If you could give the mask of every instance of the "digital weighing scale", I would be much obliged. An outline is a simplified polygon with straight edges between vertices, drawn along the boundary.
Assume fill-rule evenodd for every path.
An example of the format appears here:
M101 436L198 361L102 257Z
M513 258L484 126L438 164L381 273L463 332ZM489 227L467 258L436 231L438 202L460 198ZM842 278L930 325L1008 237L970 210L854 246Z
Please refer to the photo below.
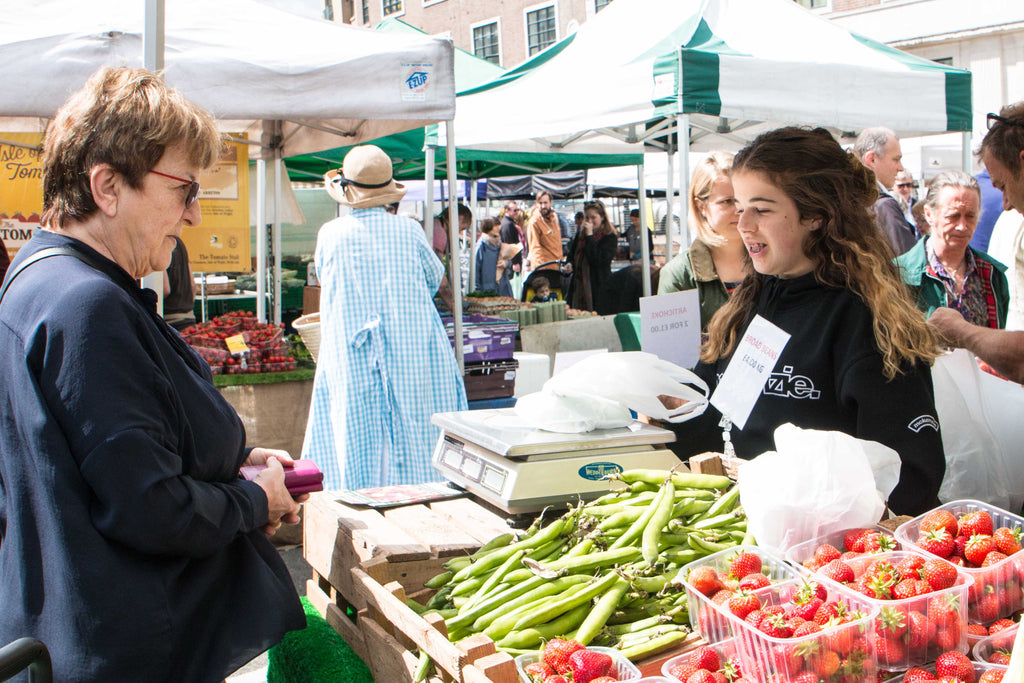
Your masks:
M675 440L675 433L638 421L627 427L572 434L550 432L529 427L511 408L439 413L432 416L432 421L442 432L432 457L432 464L445 478L494 506L511 514L539 511L548 505L595 498L610 491L605 475L638 468L669 469L681 461L664 445Z

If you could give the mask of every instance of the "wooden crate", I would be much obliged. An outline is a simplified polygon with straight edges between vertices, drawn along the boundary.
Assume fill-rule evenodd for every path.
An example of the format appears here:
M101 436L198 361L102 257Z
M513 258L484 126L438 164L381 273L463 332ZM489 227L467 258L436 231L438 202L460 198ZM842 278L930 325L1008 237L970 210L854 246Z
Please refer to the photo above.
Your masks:
M424 582L442 571L444 562L454 556L470 553L509 528L502 519L467 498L396 508L383 512L357 509L332 501L326 494L314 494L304 507L304 554L314 573L307 585L307 598L370 668L377 682L408 683L417 664L416 649L428 652L442 674L433 682L454 681L461 683L517 683L517 674L512 658L495 650L494 642L485 636L475 636L456 645L447 640L443 618L421 617L406 604L406 597L423 598ZM693 635L676 648L636 664L644 675L659 675L663 662L704 642Z

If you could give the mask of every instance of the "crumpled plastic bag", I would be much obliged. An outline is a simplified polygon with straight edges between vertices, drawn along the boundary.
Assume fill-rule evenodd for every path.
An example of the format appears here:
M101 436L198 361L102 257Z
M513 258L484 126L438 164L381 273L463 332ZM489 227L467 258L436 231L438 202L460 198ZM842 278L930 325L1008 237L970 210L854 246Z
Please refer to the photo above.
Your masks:
M741 504L748 519L748 531L752 533L758 544L784 553L792 546L819 536L849 528L874 526L881 519L886 501L899 480L901 462L895 450L877 442L858 439L842 432L805 429L787 423L777 427L774 436L777 451L768 451L742 465L737 473Z
M630 409L659 421L682 422L698 416L706 409L709 391L706 383L690 371L646 352L619 352L592 355L548 379L541 391L518 398L515 408L516 413L535 428L564 433L581 433L594 430L624 427L633 422ZM670 411L657 399L659 395L674 397L686 402Z

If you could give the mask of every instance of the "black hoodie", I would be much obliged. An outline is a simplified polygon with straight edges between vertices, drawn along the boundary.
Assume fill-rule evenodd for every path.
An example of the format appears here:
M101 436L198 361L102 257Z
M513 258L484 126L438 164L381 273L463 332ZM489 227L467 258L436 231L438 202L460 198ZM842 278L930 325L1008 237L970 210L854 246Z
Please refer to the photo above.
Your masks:
M825 286L811 274L791 279L767 278L753 315L758 314L791 335L743 430L733 427L732 440L739 457L749 459L774 448L774 429L788 421L801 428L841 431L861 439L877 441L896 450L902 461L900 481L888 500L891 509L900 514L917 515L939 504L937 496L946 465L938 427L930 369L926 364L906 365L903 373L888 381L883 373L883 360L874 338L872 313L864 302L850 290ZM686 456L706 451L721 451L720 413L710 405L703 417L677 426L676 453ZM700 363L694 370L714 389L730 358L724 358L713 364Z

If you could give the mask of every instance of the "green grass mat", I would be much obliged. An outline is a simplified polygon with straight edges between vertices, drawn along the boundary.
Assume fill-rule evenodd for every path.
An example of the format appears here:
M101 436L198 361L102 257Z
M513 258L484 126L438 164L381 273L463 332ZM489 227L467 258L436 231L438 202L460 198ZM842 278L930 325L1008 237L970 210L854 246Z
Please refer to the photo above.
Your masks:
M249 374L227 375L213 375L214 386L221 387L243 385L268 384L283 382L308 380L313 379L316 369L308 368L300 368L292 371Z
M308 624L305 629L287 634L281 643L271 649L268 654L269 661L267 679L268 683L374 683L371 673L365 663L354 653L343 639L319 614L306 598L301 598Z

